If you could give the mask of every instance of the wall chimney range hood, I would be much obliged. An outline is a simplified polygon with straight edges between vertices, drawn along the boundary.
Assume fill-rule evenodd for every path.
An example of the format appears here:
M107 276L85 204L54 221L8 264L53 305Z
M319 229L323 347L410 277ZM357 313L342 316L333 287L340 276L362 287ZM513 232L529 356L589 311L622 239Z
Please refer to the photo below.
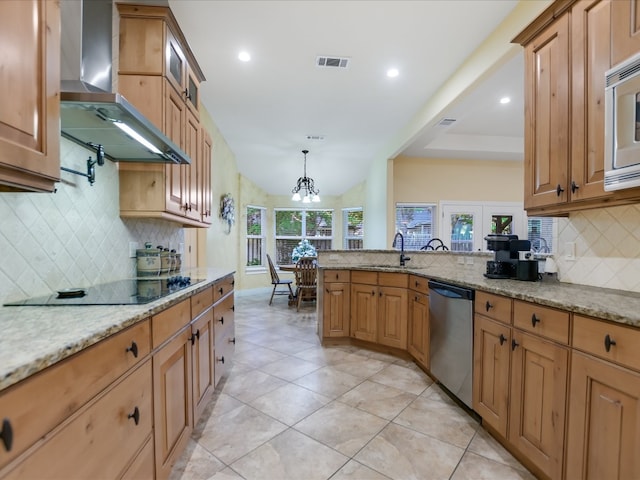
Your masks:
M61 0L62 27L61 32L62 62L61 67L61 136L92 149L96 145L102 145L106 158L116 162L134 162L191 164L190 158L120 94L112 92L112 36L113 0Z

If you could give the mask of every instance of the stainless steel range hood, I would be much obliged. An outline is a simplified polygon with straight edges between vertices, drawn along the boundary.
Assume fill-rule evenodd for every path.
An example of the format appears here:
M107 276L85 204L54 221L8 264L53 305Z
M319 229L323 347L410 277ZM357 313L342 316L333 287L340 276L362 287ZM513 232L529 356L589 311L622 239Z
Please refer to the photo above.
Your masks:
M112 92L112 36L113 0L61 0L62 23L61 106L61 135L83 146L103 145L106 158L114 161L191 164L190 158L122 96Z

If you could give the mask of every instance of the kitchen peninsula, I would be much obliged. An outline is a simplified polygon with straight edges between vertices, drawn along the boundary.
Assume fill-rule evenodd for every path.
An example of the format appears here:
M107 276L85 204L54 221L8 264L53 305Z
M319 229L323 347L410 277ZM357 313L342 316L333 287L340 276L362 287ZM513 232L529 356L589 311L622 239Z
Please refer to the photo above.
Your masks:
M640 418L627 416L640 408L640 294L553 281L525 282L515 280L487 279L483 275L488 254L470 253L411 252L411 261L404 267L399 266L399 252L379 251L342 252L319 252L318 333L323 344L352 343L409 358L432 376L429 367L429 292L426 280L438 280L475 290L474 315L473 361L473 410L481 416L483 426L541 478L563 479L583 478L587 458L591 469L610 468L614 478L635 478L640 473L636 459L637 439L640 432ZM396 300L404 293L406 301L387 301L385 288L392 288ZM395 345L388 342L390 335L400 339ZM610 418L619 418L614 427L606 420Z

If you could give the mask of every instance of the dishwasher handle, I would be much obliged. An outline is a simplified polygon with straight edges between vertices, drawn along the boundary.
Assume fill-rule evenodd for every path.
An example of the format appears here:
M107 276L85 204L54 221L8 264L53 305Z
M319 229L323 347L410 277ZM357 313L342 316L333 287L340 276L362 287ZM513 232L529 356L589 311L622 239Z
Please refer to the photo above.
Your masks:
M428 284L429 289L435 293L439 294L439 295L454 299L473 300L474 298L474 290L469 289L462 287L457 286L436 281L430 280Z

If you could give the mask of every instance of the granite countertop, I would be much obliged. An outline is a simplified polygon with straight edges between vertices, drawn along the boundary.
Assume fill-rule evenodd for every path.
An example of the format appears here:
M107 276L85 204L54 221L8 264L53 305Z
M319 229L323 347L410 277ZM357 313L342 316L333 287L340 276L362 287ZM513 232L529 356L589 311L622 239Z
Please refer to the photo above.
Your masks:
M216 281L235 272L231 270L210 268L190 271L183 273L194 278L203 278L203 281L155 301L141 305L69 306L42 307L38 306L0 307L0 386L2 390L45 368L175 304L208 287Z
M332 269L356 269L380 271L410 273L431 279L451 283L462 286L561 309L588 316L595 317L640 328L640 293L617 290L551 281L530 282L502 279L489 279L474 271L435 266L420 268L385 266L353 266L338 266L333 265L321 268Z

